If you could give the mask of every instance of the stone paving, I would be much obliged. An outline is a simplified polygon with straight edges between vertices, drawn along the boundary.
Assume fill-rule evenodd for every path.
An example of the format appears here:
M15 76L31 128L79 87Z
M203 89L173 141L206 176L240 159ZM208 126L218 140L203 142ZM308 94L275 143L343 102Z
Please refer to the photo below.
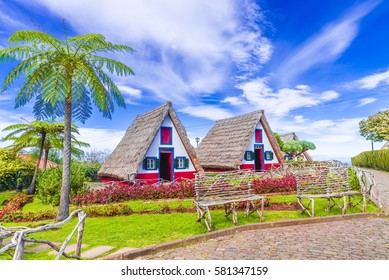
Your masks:
M278 260L288 259L331 260L353 259L366 260L389 259L389 218L365 218L360 219L331 222L266 229L246 231L232 235L217 238L193 245L160 252L154 255L143 256L136 259L148 259L180 260L184 259L193 260L250 260L255 259Z
M288 259L311 260L368 260L389 259L389 218L364 218L362 219L346 220L313 224L290 226L278 228L251 230L213 239L193 245L164 251L153 255L142 256L136 259L192 260L198 259L205 260L236 260L254 259L279 260ZM388 214L389 206L389 172L374 171L374 177L382 199L384 209Z

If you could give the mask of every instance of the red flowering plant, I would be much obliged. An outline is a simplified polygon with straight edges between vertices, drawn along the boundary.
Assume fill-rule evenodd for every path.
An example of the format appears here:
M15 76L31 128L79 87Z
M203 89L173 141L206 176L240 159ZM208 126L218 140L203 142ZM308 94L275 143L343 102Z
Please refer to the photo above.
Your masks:
M25 194L17 194L8 199L6 203L0 211L0 221L4 221L8 215L12 215L18 212L21 212L22 207L27 203L30 201L30 197Z
M78 205L103 204L107 204L115 202L120 202L124 201L141 199L146 200L177 198L190 198L194 196L194 183L190 180L185 180L185 181L155 184L148 184L143 182L139 182L135 184L127 185L118 183L102 189L90 190L80 195L71 198L71 203Z

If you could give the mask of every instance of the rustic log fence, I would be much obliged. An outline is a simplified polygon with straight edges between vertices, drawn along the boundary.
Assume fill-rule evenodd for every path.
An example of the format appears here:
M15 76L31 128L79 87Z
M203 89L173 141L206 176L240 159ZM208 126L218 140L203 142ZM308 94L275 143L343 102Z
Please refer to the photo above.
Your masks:
M0 250L0 254L6 252L12 248L16 248L13 256L13 260L22 260L24 256L25 250L25 246L26 242L47 244L56 251L58 252L56 259L57 261L63 256L67 258L81 259L81 251L83 234L85 222L86 214L81 209L73 211L68 218L60 222L53 224L47 224L36 228L22 227L15 227L7 228L0 225L0 246L4 246ZM69 222L76 214L78 217L78 222L72 231L65 240L60 248L56 246L53 242L46 240L39 240L32 238L28 238L28 235L34 233L49 230L57 229ZM76 255L68 255L65 250L71 238L74 234L78 230L77 242L76 249ZM12 236L13 236L9 243L5 245L3 244L5 239Z

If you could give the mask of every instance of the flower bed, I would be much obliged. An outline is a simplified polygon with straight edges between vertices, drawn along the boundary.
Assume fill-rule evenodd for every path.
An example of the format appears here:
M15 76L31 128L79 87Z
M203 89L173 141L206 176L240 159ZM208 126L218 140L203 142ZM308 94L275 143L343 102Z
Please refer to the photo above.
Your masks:
M20 212L21 214L21 210L23 206L31 200L32 199L28 196L24 194L16 194L9 198L5 204L1 210L0 208L0 221L7 221L8 217L16 214Z
M77 205L106 204L131 200L153 200L157 199L186 198L193 198L195 194L194 189L194 184L192 180L181 181L181 182L166 183L147 185L149 184L139 183L132 185L115 184L110 187L96 190L90 190L81 195L71 198L71 203ZM296 191L296 179L292 176L287 177L262 179L257 179L253 181L253 187L258 194L271 193L288 193Z

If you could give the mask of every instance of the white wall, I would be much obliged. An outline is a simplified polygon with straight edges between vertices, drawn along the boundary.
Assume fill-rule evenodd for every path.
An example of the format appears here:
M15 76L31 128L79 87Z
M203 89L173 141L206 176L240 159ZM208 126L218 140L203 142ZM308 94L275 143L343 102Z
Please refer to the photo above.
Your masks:
M264 153L267 151L272 151L273 153L273 160L270 161L264 160L264 163L267 164L278 163L278 161L275 154L273 149L265 132L260 122L258 122L256 129L261 129L262 131L262 143L255 143L255 132L253 131L250 142L247 148L245 149L248 151L253 151L254 153L254 145L257 144L263 144L264 148ZM242 164L254 164L254 161L246 161L243 157Z
M172 122L169 115L167 115L162 123L162 127L172 127L172 145L160 145L161 139L161 129L159 129L148 150L145 157L154 157L159 158L159 148L174 148L173 154L174 158L179 157L187 157L189 160L189 167L186 169L174 169L174 172L187 172L196 171L193 164L190 159L188 154ZM141 163L138 170L138 173L155 173L159 170L143 170L143 163Z

